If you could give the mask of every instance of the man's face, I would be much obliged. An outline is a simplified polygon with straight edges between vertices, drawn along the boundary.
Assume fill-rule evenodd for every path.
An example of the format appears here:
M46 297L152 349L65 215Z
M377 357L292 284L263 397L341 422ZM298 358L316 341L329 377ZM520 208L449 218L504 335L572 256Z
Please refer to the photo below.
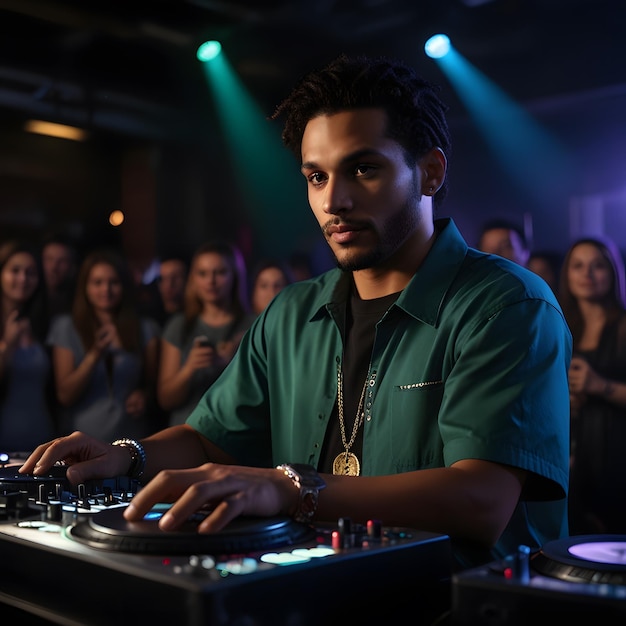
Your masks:
M42 262L45 280L49 289L56 289L67 279L73 277L75 270L75 264L73 252L65 245L58 243L50 243L45 246L42 255Z
M180 304L183 300L187 274L187 270L185 265L182 261L175 259L168 259L160 263L160 274L158 284L162 299L167 303L176 303Z
M417 228L424 217L420 202L420 169L407 166L403 150L397 142L385 136L387 117L382 109L362 109L315 117L308 122L302 140L302 172L308 182L309 203L326 239L342 269L352 271L374 267L390 258Z
M528 260L529 253L517 232L508 228L494 228L484 232L479 243L479 249L484 252L498 255L513 261L520 265L525 266Z

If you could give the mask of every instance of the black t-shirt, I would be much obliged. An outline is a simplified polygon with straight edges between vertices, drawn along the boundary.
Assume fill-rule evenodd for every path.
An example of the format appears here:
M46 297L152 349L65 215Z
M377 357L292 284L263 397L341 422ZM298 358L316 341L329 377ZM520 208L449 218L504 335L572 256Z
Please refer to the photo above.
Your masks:
M346 310L343 364L344 417L346 441L350 440L359 403L369 368L375 335L375 325L399 296L399 292L380 298L362 301L353 286L352 294ZM341 437L336 403L325 437L318 470L325 473L332 473L334 458L345 450ZM349 451L356 455L361 463L362 459L363 425L358 430L356 439Z

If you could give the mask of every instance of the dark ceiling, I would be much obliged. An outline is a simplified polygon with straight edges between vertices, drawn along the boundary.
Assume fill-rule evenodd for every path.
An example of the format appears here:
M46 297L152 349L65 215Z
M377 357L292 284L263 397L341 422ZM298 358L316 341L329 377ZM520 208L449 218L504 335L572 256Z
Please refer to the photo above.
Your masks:
M200 63L194 58L197 46L207 38L220 38L229 60L248 89L268 114L298 77L341 52L379 54L401 58L417 66L426 77L441 84L453 115L463 116L463 109L436 63L423 55L423 42L435 32L448 32L456 47L469 61L519 101L569 97L626 83L626 1L620 0L191 0L0 0L0 116L36 116L90 126L94 129L155 138L197 136L197 129L207 124L210 95Z

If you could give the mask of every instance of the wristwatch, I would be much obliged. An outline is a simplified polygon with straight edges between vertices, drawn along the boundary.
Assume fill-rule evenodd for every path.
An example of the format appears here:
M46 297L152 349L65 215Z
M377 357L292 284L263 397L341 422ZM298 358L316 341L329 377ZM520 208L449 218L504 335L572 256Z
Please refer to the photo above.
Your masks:
M299 491L299 500L295 511L292 517L297 522L310 524L316 510L318 502L319 491L325 487L326 483L320 476L313 466L306 464L299 464L282 464L277 466L276 469L281 471L292 480L293 484Z

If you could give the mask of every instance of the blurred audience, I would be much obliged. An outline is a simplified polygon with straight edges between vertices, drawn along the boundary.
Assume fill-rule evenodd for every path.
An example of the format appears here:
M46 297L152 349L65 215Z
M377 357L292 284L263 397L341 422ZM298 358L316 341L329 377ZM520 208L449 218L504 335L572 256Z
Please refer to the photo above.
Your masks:
M47 292L48 310L51 317L63 313L69 313L71 309L79 260L78 250L74 241L67 235L57 232L47 233L43 239L41 256L42 260L44 282Z
M478 249L484 252L498 255L511 260L522 266L526 266L530 255L530 249L522 229L512 222L501 219L496 219L486 222L483 226L477 244Z
M145 437L161 426L152 418L155 399L154 388L158 363L158 326L153 320L139 316L137 311L133 284L125 258L115 250L101 249L90 253L81 264L71 314L60 315L52 322L48 342L51 346L57 398L61 406L65 408L61 429L63 434L81 430L108 441L123 437Z
M12 453L32 451L46 437L56 437L51 390L51 367L49 355L45 347L45 337L48 319L45 301L45 288L39 254L30 243L10 239L0 246L0 300L1 308L0 331L0 451Z
M559 280L562 260L560 255L556 252L544 251L537 251L530 254L527 264L528 269L539 275L548 283L554 293L558 293Z
M256 314L260 314L277 294L286 286L294 281L290 268L285 264L278 260L267 259L259 262L256 266L253 273L251 284L251 302L252 312Z
M183 310L185 289L188 271L188 264L182 255L171 255L162 257L159 263L159 274L157 283L160 299L159 298L160 309L156 319L163 326L172 315Z
M620 252L610 239L582 238L573 243L565 255L559 286L559 300L573 336L574 353L569 370L571 415L570 534L601 533L626 533L626 481L623 475L624 443L626 439L626 324L624 262Z
M247 273L244 259L238 248L226 242L214 241L201 245L192 256L185 292L184 311L173 316L164 328L161 343L161 351L157 393L160 407L169 413L169 421L171 425L183 423L209 386L213 383L232 359L243 335L256 317L249 309L247 297Z

